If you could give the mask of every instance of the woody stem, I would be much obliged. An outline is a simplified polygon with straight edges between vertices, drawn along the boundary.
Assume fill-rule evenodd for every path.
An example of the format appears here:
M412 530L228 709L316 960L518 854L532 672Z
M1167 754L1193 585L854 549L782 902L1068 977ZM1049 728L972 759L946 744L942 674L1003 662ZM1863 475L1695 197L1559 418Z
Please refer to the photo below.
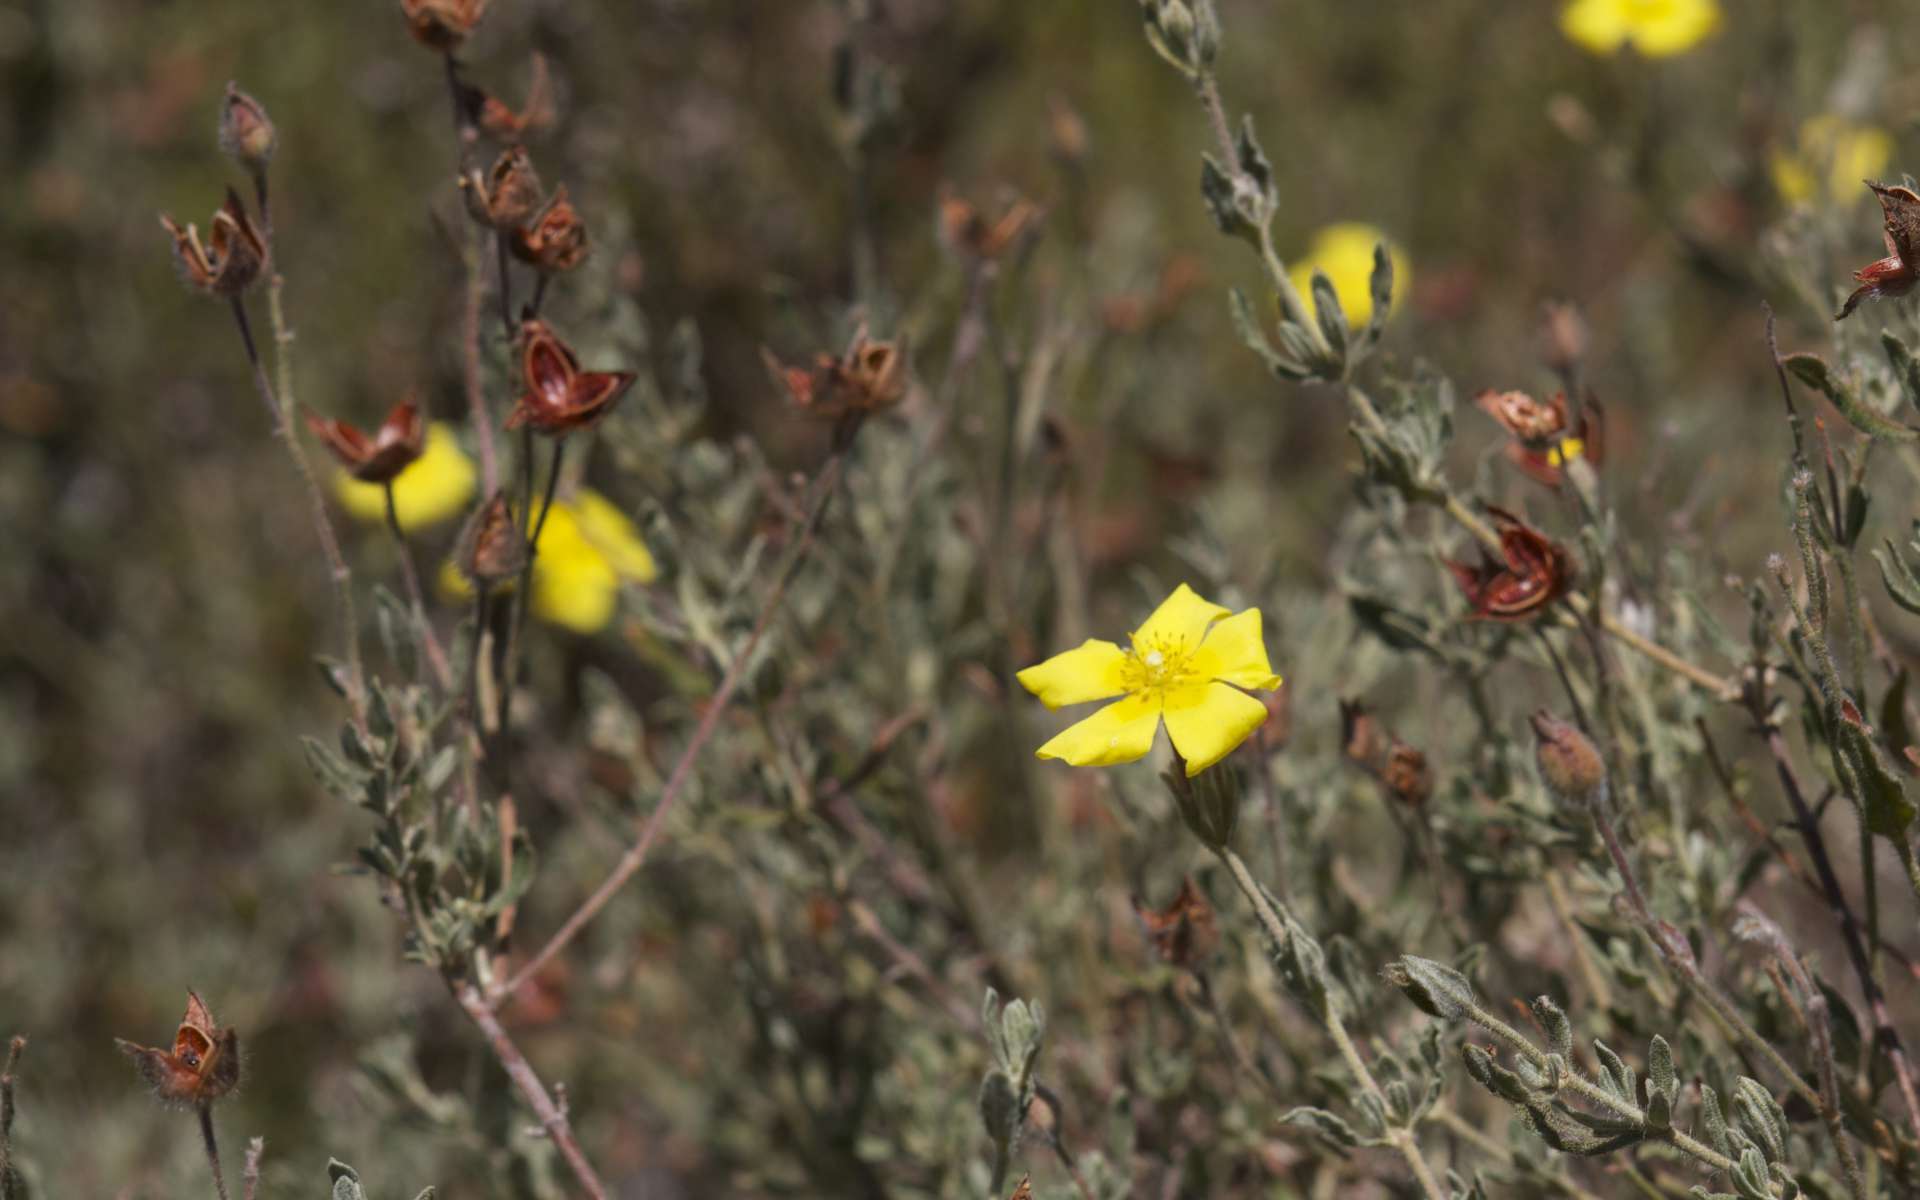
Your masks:
M219 1200L228 1200L228 1193L224 1180L210 1104L200 1104L197 1109L204 1146L211 1168Z
M449 663L426 612L421 584L398 517L392 481L388 480L383 486L387 525L392 534L416 624L432 670L443 691L452 688L453 678Z

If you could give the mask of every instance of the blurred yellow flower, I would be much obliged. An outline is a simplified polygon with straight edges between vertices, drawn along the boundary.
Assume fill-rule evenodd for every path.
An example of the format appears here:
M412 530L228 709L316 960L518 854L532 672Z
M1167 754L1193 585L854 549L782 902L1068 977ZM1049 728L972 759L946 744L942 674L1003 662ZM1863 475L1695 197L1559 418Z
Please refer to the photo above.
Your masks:
M1645 57L1666 57L1686 52L1716 30L1722 20L1718 0L1572 0L1561 10L1561 30L1570 40L1597 54L1612 54L1628 44Z
M1304 254L1288 270L1289 277L1311 311L1318 312L1311 295L1311 280L1316 269L1326 274L1351 325L1366 325L1373 313L1370 284L1376 246L1386 243L1394 274L1389 312L1398 310L1410 284L1410 264L1404 253L1376 228L1356 221L1329 225L1317 232Z
M628 582L647 583L658 577L658 566L630 519L602 495L584 488L569 500L555 500L540 535L532 575L532 613L547 621L582 634L591 634L606 627L615 615L621 585ZM471 586L451 561L443 564L439 580L442 590L457 596L472 596Z
M1861 181L1884 176L1892 159L1893 139L1886 131L1873 126L1856 124L1830 114L1810 118L1801 125L1795 145L1773 150L1770 162L1772 179L1781 196L1791 205L1809 205L1818 200L1844 202L1869 195Z
M440 523L462 512L474 494L476 475L474 464L460 448L450 426L437 422L429 426L422 455L395 478L392 484L396 512L404 530ZM352 517L368 521L385 521L384 486L356 480L344 470L337 471L333 485L340 504Z
M1262 635L1260 612L1253 608L1231 616L1225 607L1206 601L1182 583L1131 636L1131 648L1124 651L1112 642L1093 639L1018 673L1018 681L1050 708L1118 697L1116 701L1066 729L1037 750L1039 759L1061 759L1076 767L1134 762L1149 753L1163 718L1175 750L1185 759L1189 777L1220 761L1265 721L1266 705L1243 689L1273 690L1282 682L1271 668Z

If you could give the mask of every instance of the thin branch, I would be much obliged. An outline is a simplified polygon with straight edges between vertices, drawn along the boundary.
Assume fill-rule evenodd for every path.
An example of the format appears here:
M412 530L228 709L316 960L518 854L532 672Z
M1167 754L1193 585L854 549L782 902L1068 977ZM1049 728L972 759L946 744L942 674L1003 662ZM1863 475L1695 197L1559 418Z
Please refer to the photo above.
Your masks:
M385 509L388 528L392 534L416 624L431 667L442 691L450 691L453 685L453 676L449 661L428 616L416 568L398 517L392 482L384 484Z
M364 726L365 682L350 573L315 475L291 421L293 404L287 348L294 338L285 323L281 300L282 278L276 273L270 286L270 314L276 346L276 365L280 380L278 390L269 380L241 299L233 296L231 307L260 399L266 405L276 433L287 449L308 495L315 529L328 564L336 602L340 614L349 667L349 702L356 723Z
M608 876L552 936L505 984L494 991L490 1001L497 1007L518 990L579 934L639 870L693 773L694 764L716 732L721 717L752 664L758 646L783 602L788 587L806 558L824 514L839 486L851 437L834 454L820 476L818 490L783 570L776 580L751 633L734 656L667 781L659 798L637 838Z
M1766 699L1758 683L1749 692L1749 709L1774 761L1781 785L1795 816L1797 827L1820 880L1821 890L1842 933L1842 942L1874 1021L1875 1041L1888 1057L1916 1139L1920 1139L1920 1102L1902 1040L1891 1020L1884 994L1874 974L1864 942L1862 930L1840 885L1815 816L1807 801L1781 730L1767 719Z
M581 1186L593 1200L604 1200L608 1194L596 1171L579 1146L566 1111L555 1103L537 1074L505 1031L487 1000L472 983L450 983L456 999L462 1009L481 1031L504 1070L533 1110L541 1128L558 1149Z
M260 1164L264 1149L264 1137L255 1137L250 1139L245 1157L243 1171L243 1192L244 1200L256 1200L260 1174Z
M224 1180L213 1120L211 1103L204 1103L197 1106L198 1119L205 1151L209 1161L219 1200L228 1200L228 1193Z
M4 1071L0 1071L0 1200L23 1200L24 1189L17 1186L18 1178L11 1165L11 1131L15 1113L15 1080L18 1061L26 1046L26 1038L16 1035L10 1041Z

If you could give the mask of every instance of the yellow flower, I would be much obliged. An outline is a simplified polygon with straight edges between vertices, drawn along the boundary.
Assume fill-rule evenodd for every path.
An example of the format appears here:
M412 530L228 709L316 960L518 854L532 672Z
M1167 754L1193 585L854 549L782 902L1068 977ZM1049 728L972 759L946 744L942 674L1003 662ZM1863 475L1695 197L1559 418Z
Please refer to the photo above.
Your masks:
M1770 159L1771 176L1782 197L1791 205L1809 205L1821 199L1843 202L1869 194L1860 181L1884 176L1892 159L1893 139L1887 132L1874 126L1858 125L1831 114L1812 117L1801 125L1794 147L1774 149Z
M408 530L441 522L462 512L474 493L476 473L473 463L460 448L449 425L437 422L429 426L422 455L396 477L392 484L396 512L403 528ZM370 521L385 521L384 487L355 480L343 469L336 474L334 488L341 505L354 518Z
M1326 226L1315 235L1304 255L1289 268L1288 276L1309 307L1318 315L1311 293L1311 279L1316 269L1326 274L1350 323L1366 325L1373 313L1370 284L1376 245L1387 244L1394 275L1389 312L1398 310L1410 284L1410 264L1404 253L1376 228L1362 223L1348 222Z
M1611 54L1629 44L1645 57L1664 57L1686 52L1719 28L1721 16L1718 0L1572 0L1561 11L1560 22L1563 33L1574 42L1597 54Z
M648 583L657 578L658 566L630 519L602 495L584 488L569 500L555 500L540 535L532 573L532 612L543 619L582 634L593 634L608 625L616 612L620 588L626 582ZM442 566L440 587L453 595L472 596L471 585L450 561Z
M1229 609L1204 600L1182 583L1131 636L1131 648L1123 651L1115 643L1093 639L1018 673L1018 681L1050 708L1118 697L1117 701L1065 730L1037 749L1039 759L1061 759L1077 767L1134 762L1149 753L1162 719L1190 777L1221 760L1262 724L1266 716L1265 704L1242 689L1272 690L1282 683L1269 664L1257 608L1229 616Z

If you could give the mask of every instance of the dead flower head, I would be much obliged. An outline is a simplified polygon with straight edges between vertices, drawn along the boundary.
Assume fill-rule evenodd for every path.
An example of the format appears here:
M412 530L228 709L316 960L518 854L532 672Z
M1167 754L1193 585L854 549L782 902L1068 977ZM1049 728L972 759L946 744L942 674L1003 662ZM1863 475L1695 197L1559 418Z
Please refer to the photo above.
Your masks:
M769 351L762 351L770 373L799 411L822 420L837 421L854 413L870 414L895 407L905 396L907 377L904 353L897 342L872 340L863 325L855 334L846 351L839 358L818 353L811 368L785 365Z
M1376 779L1389 795L1410 807L1420 807L1432 794L1433 781L1426 755L1383 728L1361 701L1344 701L1340 702L1343 754L1352 763Z
M1537 615L1570 590L1575 574L1573 559L1565 549L1505 510L1488 506L1499 532L1503 562L1497 563L1483 552L1480 565L1447 562L1476 617L1502 621L1523 621Z
M532 265L543 274L555 274L573 270L586 260L589 250L585 224L570 201L565 185L557 187L552 197L530 224L515 230L512 237L512 250L516 257Z
M413 37L424 45L439 51L452 51L460 46L484 17L490 0L400 0L400 7Z
M1867 185L1880 199L1884 216L1883 236L1888 255L1854 272L1854 278L1860 285L1847 299L1835 317L1836 321L1847 318L1862 301L1906 295L1920 279L1920 196L1905 186L1886 186L1868 181Z
M1476 405L1496 421L1514 439L1506 448L1507 457L1525 474L1548 487L1559 486L1567 464L1583 457L1596 466L1601 462L1604 415L1597 402L1590 397L1582 407L1577 429L1571 427L1568 398L1562 391L1543 403L1522 390L1499 392L1488 389L1476 396Z
M231 1027L220 1029L203 1001L190 990L185 1011L170 1050L147 1047L116 1038L117 1046L134 1060L141 1075L163 1102L199 1107L209 1105L234 1091L240 1082L241 1064L236 1032Z
M996 218L989 219L972 204L948 188L943 188L939 210L940 231L945 244L966 255L984 261L996 261L1021 244L1025 235L1038 226L1044 211L1023 197L1013 197Z
M461 572L477 585L488 586L515 577L526 563L528 552L525 535L503 490L497 492L472 515L460 537L455 561Z
M229 81L222 107L218 135L222 151L254 172L263 171L273 155L277 141L275 128L262 104Z
M174 241L175 257L185 280L196 289L222 297L238 296L259 278L268 259L268 247L235 191L228 187L224 205L212 217L209 237L203 244L194 223L181 228L170 216L162 214L159 221Z
M425 422L417 404L409 398L396 404L376 431L371 435L343 421L324 418L309 410L305 418L309 430L321 440L355 479L376 484L389 483L421 456L425 441Z
M522 323L520 335L521 369L524 391L506 422L507 430L529 425L533 430L557 437L590 427L606 416L637 379L635 372L583 372L574 353L546 322L531 318Z
M1218 931L1214 911L1209 901L1188 876L1168 907L1157 911L1146 907L1136 898L1134 902L1135 911L1161 959L1174 967L1189 969L1204 965L1218 946Z
M552 125L557 114L549 65L544 55L536 52L532 56L531 76L525 106L517 113L492 94L479 94L477 123L489 135L502 140L514 140L542 130Z
M523 147L515 144L501 153L484 178L475 167L458 180L469 212L476 222L501 231L516 230L540 208L543 188L529 157Z

